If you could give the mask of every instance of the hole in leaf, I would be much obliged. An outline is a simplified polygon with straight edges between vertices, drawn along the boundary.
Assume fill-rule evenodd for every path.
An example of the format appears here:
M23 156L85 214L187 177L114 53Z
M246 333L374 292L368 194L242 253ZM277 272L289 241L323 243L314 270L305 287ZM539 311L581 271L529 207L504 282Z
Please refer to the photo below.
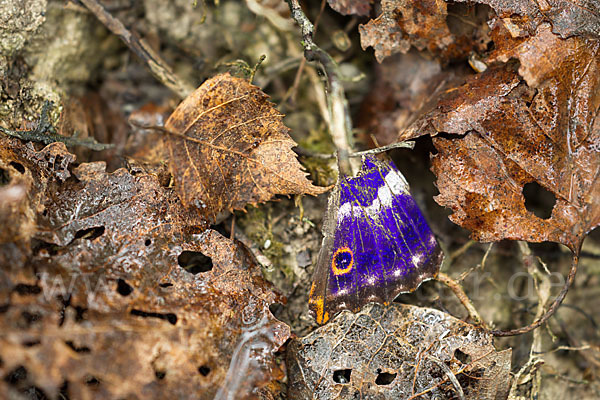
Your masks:
M161 380L165 378L166 374L166 372L164 371L155 371L155 375L158 380Z
M73 306L73 307L76 312L75 318L75 322L80 322L86 320L86 316L85 315L88 309L80 306Z
M127 296L133 292L133 288L124 280L119 278L117 281L117 291L120 295L125 296Z
M164 282L166 283L161 283L160 282L159 287L164 288L170 287L174 285L173 284L169 282Z
M41 342L38 340L30 340L22 342L22 346L27 347L33 347L39 345Z
M177 321L177 317L175 314L171 313L164 313L147 312L140 310L136 309L132 309L130 313L133 315L137 316L157 318L162 319L167 321L173 325L175 325Z
M206 376L211 372L211 369L207 366L201 365L203 366L198 367L198 371L201 375Z
M92 376L87 376L85 379L85 384L89 386L95 387L100 385L100 382L96 377Z
M454 353L454 357L462 363L465 364L469 364L471 361L471 357L467 354L463 352L459 349L456 349Z
M103 234L105 230L104 226L99 226L101 227L94 227L82 230L77 231L74 239L78 239L81 238L89 240L93 240L99 237Z
M19 163L12 161L9 164L14 168L20 173L22 174L25 172L25 168Z
M34 253L43 256L54 256L58 254L58 250L60 246L35 239L32 239L32 248Z
M525 206L527 210L531 212L539 218L546 219L550 218L556 201L555 195L543 187L536 182L531 182L524 185L523 190L523 194L525 198Z
M147 246L150 246L152 242L150 239L146 239L144 243L146 247Z
M7 185L10 181L10 176L7 170L3 169L0 169L0 186L2 186Z
M78 353L90 353L91 351L91 349L86 346L77 346L71 341L65 341L65 344L71 348L73 350Z
M24 311L21 313L21 317L25 325L25 326L29 326L35 323L40 320L41 320L42 316L38 313L31 313L28 311Z
M273 316L277 316L284 308L284 306L278 303L274 303L269 305L269 309Z
M379 372L375 381L376 385L387 385L391 384L396 377L398 375L395 373Z
M65 379L59 389L59 392L58 399L64 400L68 400L69 399L68 392L68 388L69 382L66 380Z
M12 385L15 385L24 380L27 379L28 372L27 371L23 366L19 366L16 368L8 373L4 379L6 382Z
M341 369L343 370L338 370L334 371L333 376L333 381L336 383L345 384L350 382L351 375L352 369Z
M24 284L20 283L21 284L17 284L14 288L13 291L19 294L20 295L35 295L41 293L41 289L39 286L35 285Z
M187 271L195 275L196 274L212 270L213 266L212 259L206 256L200 252L184 251L178 256L178 261L179 265Z

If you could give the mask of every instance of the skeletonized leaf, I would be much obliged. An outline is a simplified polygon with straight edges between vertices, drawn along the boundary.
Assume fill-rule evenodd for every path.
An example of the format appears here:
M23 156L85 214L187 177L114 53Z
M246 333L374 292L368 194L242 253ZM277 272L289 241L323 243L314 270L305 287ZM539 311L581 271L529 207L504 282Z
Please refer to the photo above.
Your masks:
M468 324L438 310L394 303L387 307L376 304L368 304L357 315L346 310L334 318L331 322L302 338L293 339L288 348L288 397L295 399L438 399L462 398L457 393L462 390L463 398L471 399L492 400L506 398L510 381L511 350L496 352L492 343L492 336L484 330Z
M223 74L207 81L181 103L168 119L165 126L171 132L166 139L170 155L170 166L179 196L184 204L196 206L208 217L214 220L219 212L226 210L242 209L248 204L269 201L275 194L320 194L328 189L314 186L307 180L305 172L291 149L296 145L289 135L288 129L282 122L282 115L268 102L267 97L261 90L242 79Z

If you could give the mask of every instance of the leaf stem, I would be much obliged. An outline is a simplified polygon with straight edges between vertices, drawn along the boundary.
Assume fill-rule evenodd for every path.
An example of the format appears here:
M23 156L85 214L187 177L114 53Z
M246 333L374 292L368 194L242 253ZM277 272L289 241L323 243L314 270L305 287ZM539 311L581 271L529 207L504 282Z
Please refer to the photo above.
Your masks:
M302 41L301 42L304 49L304 56L307 61L316 61L320 63L324 71L327 78L328 88L327 95L328 109L330 116L328 123L330 132L334 143L337 149L338 162L341 174L350 175L359 168L359 162L351 161L349 156L353 148L353 142L352 129L349 108L340 78L339 66L333 58L326 52L314 43L313 39L314 27L303 12L298 0L286 0L289 6L292 17L301 28Z

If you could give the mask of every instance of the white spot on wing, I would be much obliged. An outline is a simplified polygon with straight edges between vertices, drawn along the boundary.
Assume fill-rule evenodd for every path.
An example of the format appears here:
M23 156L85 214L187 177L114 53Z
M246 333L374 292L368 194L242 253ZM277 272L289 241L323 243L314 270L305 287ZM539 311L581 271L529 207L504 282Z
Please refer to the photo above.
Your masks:
M412 257L412 261L415 266L418 267L423 258L423 255L421 254L417 254Z
M403 176L396 170L390 170L384 178L384 184L377 190L377 194L371 205L364 208L367 215L374 219L378 219L380 213L383 208L391 207L393 203L393 199L395 195L403 194L410 195L409 193L408 184ZM352 207L351 202L346 202L339 207L338 216L338 224L346 218L354 214L355 217L361 217L362 213L361 207Z

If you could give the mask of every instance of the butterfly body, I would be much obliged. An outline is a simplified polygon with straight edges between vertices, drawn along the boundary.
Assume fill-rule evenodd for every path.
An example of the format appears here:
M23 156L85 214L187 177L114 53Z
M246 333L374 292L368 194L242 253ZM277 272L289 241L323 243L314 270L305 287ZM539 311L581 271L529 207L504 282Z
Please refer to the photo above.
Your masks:
M310 295L309 306L319 324L324 323L337 312L346 309L357 311L365 304L372 302L387 304L401 293L415 290L421 282L437 275L443 256L436 239L411 195L406 181L393 164L379 161L373 157L365 157L360 173L355 177L351 178L341 176L330 197L323 230L324 234L323 244L318 259Z

